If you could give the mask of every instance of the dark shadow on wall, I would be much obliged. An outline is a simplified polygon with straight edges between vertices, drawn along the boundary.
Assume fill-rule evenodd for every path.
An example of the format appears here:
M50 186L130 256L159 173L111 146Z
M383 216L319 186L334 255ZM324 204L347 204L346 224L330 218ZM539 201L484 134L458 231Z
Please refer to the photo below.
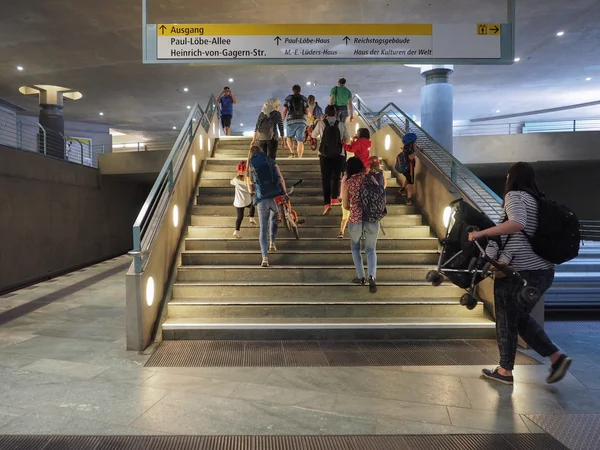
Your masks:
M126 253L132 248L132 225L151 187L149 183L139 183L113 177L101 176L98 170L49 158L30 152L16 150L0 146L0 292L8 291L82 267Z
M600 220L600 184L597 177L600 172L600 161L563 161L537 162L531 163L535 168L539 186L547 195L551 199L568 206L580 219L591 220ZM473 172L496 193L502 197L506 175L512 164L507 162L500 164L487 164L467 165Z

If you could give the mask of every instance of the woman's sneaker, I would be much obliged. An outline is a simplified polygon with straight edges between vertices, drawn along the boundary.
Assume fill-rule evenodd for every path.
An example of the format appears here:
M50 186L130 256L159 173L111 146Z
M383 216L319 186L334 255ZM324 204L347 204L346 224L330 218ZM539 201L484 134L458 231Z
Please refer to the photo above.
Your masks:
M557 362L551 365L550 373L546 381L550 384L555 383L563 379L567 372L572 362L571 358L564 354L562 354L557 361Z
M369 278L369 292L373 294L377 292L377 287L375 279L371 276Z
M250 217L249 222L252 225L256 225L256 222L254 218L252 217Z
M274 253L272 252L277 252L277 249L275 243L271 242L269 248L269 252Z
M234 230L233 236L234 238L239 239L241 237L238 230L236 230L235 232Z
M352 283L356 284L365 285L366 283L366 279L363 277L357 277L352 280Z
M493 380L506 385L514 385L514 376L506 376L502 375L498 372L499 366L493 370L485 369L482 370L482 375L486 378Z
M263 257L262 260L261 267L269 267L269 262L267 257Z

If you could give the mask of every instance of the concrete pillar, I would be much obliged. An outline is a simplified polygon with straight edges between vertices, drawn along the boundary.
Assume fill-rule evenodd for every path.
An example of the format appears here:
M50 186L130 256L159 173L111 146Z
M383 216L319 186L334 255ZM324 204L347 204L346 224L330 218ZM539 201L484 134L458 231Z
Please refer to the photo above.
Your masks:
M61 159L65 159L65 147L66 143L64 137L63 100L65 98L73 100L77 100L83 97L81 93L68 88L58 86L46 85L36 85L32 86L23 86L18 90L25 95L38 95L40 108L39 119L39 124L44 128L45 134L40 132L39 139L39 151L53 157Z
M421 68L421 74L425 79L425 85L421 90L421 127L451 154L453 150L453 87L449 81L449 76L454 70L453 65L423 65Z

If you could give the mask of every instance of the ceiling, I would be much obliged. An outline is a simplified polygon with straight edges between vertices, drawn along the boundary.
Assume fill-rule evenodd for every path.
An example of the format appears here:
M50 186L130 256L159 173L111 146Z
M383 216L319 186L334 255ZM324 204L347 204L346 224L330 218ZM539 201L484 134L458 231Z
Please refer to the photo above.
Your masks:
M261 105L270 96L284 97L295 83L305 86L304 94L312 93L326 105L329 90L340 76L345 76L352 91L361 95L373 110L392 100L408 113L420 115L419 92L424 83L417 69L396 65L309 65L303 66L269 65L187 65L183 64L145 65L141 63L141 0L18 0L0 0L0 98L37 115L37 99L20 95L17 88L26 84L55 84L79 90L84 94L83 99L65 104L65 119L107 124L121 130L166 131L182 124L187 115L186 106L196 101L204 105L211 93L218 94L224 85L230 85L238 100L233 126L237 132L252 128ZM600 2L592 0L517 0L516 54L522 61L510 66L457 66L451 79L455 89L455 120L465 120L544 109L600 100ZM499 0L324 0L301 3L294 0L237 0L213 3L187 0L148 0L150 6L148 22L176 23L496 23L505 21L505 3ZM595 106L527 117L513 118L512 122L600 117L600 106ZM564 37L556 37L557 31L565 31ZM21 73L16 68L17 64L25 67ZM307 81L315 82L316 86L306 86Z

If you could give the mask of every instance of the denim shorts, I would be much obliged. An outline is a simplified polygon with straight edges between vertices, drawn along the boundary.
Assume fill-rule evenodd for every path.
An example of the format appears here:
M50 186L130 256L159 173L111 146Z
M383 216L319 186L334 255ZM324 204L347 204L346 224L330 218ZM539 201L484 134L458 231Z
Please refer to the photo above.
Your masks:
M286 129L286 134L288 138L293 139L295 138L297 142L304 142L304 138L306 127L306 123L295 123L291 124L287 124Z

